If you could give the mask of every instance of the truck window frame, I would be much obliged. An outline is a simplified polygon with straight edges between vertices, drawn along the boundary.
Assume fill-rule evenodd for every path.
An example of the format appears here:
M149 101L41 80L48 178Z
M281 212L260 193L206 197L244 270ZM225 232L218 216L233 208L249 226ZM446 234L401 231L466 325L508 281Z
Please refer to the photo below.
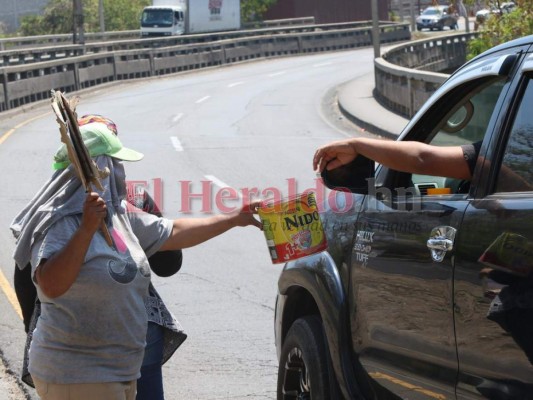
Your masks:
M521 74L517 89L517 93L506 119L505 129L498 139L497 151L494 157L494 165L491 172L491 183L490 194L504 194L525 192L531 194L533 189L527 190L505 190L503 187L499 186L502 168L508 155L507 151L510 138L515 132L515 125L516 119L519 113L524 112L524 102L526 98L526 94L531 97L533 94L533 73L532 71ZM533 155L530 147L529 160L533 162ZM528 105L533 104L532 100ZM529 182L533 186L533 181ZM533 126L533 117L532 124Z
M509 79L505 76L486 76L468 81L452 89L435 102L424 114L424 115L401 140L407 141L412 140L431 143L449 119L458 109L458 105L462 105L486 88L496 83L503 82L501 89L492 107L490 116L482 140L486 141L495 125L495 120L498 116L502 102L509 88ZM421 175L391 170L381 165L376 174L376 187L388 187L393 195L415 197L425 197L414 187L413 177ZM459 194L453 193L449 196L458 196L464 198L469 194L465 193ZM445 177L432 177L434 181L439 180L444 181Z

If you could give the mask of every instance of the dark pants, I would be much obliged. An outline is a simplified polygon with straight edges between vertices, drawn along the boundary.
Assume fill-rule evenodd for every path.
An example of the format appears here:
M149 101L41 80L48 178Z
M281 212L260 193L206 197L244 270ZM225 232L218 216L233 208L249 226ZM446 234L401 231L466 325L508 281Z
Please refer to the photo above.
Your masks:
M31 271L32 269L30 264L29 264L22 270L15 265L14 274L14 287L21 309L26 333L28 333L32 315L34 310L35 302L37 298L37 292L31 278Z
M162 369L163 348L164 340L164 332L162 327L154 323L149 322L147 332L145 353L141 370L141 376L137 381L137 393L136 400L164 400Z

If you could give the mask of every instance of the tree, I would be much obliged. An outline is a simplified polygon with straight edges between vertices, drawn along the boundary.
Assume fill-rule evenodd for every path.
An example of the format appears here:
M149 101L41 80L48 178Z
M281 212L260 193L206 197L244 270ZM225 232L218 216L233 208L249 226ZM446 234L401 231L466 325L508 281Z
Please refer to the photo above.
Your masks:
M533 2L530 0L515 0L517 7L512 11L508 13L493 14L481 25L478 36L468 43L468 60L495 46L513 39L533 34ZM501 4L497 4L499 10Z
M241 0L241 18L242 22L248 22L261 21L263 16L268 9L275 4L278 0Z
M30 15L22 18L20 27L18 33L24 36L67 33L72 33L73 19L73 0L50 0L49 4L46 6L42 15ZM139 29L140 14L143 8L152 2L149 0L104 0L104 13L106 30L110 31L117 30L130 30ZM99 0L83 0L84 24L84 28L85 32L98 32L100 27L99 12Z
M111 31L131 30L140 29L140 19L143 8L151 4L151 0L104 0L104 10L106 30Z
M19 29L19 33L25 36L35 35L52 34L68 33L72 31L73 17L73 5L72 0L52 0L44 9L43 15L32 15L26 16L21 19L21 24Z

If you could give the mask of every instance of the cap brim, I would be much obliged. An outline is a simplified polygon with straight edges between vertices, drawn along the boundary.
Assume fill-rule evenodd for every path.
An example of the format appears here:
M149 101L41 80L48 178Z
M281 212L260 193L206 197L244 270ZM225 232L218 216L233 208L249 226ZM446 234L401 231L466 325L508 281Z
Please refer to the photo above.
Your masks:
M141 160L144 156L145 155L132 149L127 148L123 146L120 150L112 154L108 154L109 156L125 161L137 161Z

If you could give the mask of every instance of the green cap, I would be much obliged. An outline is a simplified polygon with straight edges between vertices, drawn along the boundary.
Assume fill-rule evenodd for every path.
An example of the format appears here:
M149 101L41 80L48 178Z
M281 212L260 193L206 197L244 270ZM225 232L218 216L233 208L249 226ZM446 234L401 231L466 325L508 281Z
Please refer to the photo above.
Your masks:
M108 128L106 124L99 122L93 122L80 127L80 133L91 157L95 157L101 155L107 155L125 161L140 161L144 156L143 154L134 150L124 147L116 135ZM70 163L67 150L64 143L55 154L53 168L56 170L66 168Z

